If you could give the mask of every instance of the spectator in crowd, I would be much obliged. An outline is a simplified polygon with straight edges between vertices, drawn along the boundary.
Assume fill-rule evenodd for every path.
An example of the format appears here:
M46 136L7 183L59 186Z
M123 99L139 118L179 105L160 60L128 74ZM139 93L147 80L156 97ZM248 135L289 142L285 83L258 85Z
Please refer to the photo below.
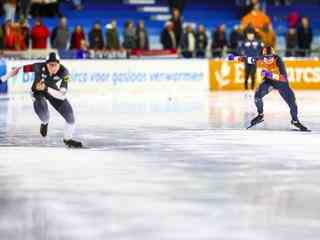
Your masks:
M62 16L59 10L59 0L32 0L31 11L32 16L37 17L53 17L57 16L61 17Z
M270 19L264 12L259 9L259 4L257 5L255 5L254 9L249 13L242 18L241 20L241 24L244 29L248 28L249 26L252 27L257 30L262 29L265 24L271 24L271 20Z
M30 31L29 26L26 20L25 19L21 19L19 22L21 30L21 33L23 37L25 43L25 47L28 48L29 48L30 38Z
M213 58L222 57L223 52L226 47L227 49L228 44L225 31L225 25L220 25L212 34L212 43L211 48L212 56Z
M146 32L144 21L140 21L136 30L136 48L142 50L149 50L149 36L147 30Z
M293 57L297 56L298 42L298 37L297 33L296 28L289 28L288 32L286 34L286 57Z
M80 48L78 49L76 49L76 53L75 54L77 59L84 59L88 58L89 54L88 47L87 43L85 39L82 39L80 42Z
M32 47L34 49L46 49L49 36L49 31L47 27L43 24L42 20L38 18L35 23L31 31Z
M298 29L298 35L299 55L303 57L306 56L310 56L311 51L311 47L313 39L313 32L309 24L309 21L307 17L303 17L301 20L301 24Z
M275 49L276 45L276 35L272 28L271 24L267 24L266 22L263 27L258 33L262 42L265 46L270 46Z
M102 50L104 47L104 42L103 35L100 22L96 22L93 26L90 32L89 33L88 37L89 41L89 48L91 49L98 50Z
M297 11L293 11L289 13L288 16L288 27L291 28L295 28L297 27L299 23L300 17L299 13Z
M15 14L16 10L17 0L4 0L4 4L3 7L5 14L5 21L9 21L7 20L14 22L15 20Z
M183 33L183 29L182 24L183 26L181 15L179 10L175 8L172 12L172 17L170 21L173 23L173 28L176 40L177 46L178 47L179 47L181 39L182 33Z
M31 3L30 13L32 16L33 17L37 18L41 16L42 16L42 12L43 2L42 0L31 0L32 4Z
M74 29L74 30L71 36L70 49L74 50L78 50L81 49L82 45L82 40L85 40L85 35L83 29L81 25L77 25Z
M119 50L120 48L120 44L119 37L117 29L117 25L116 21L113 20L110 24L107 24L106 29L107 27L106 36L106 48L110 50Z
M9 20L8 20L5 25L5 32L4 45L5 49L10 50L25 50L26 48L24 37L19 23L14 23Z
M236 25L233 30L230 34L230 41L229 45L231 53L232 53L236 54L237 50L240 46L244 40L244 36L242 27L238 25Z
M49 2L45 7L45 15L49 17L56 17L54 16L62 17L62 13L61 15L59 8L60 0L51 0L49 1L47 0L45 1Z
M259 0L250 0L248 4L245 5L242 12L242 16L244 16L248 14L253 10L261 7L260 6Z
M196 33L196 57L200 58L204 58L206 56L206 52L208 44L208 39L205 27L203 25L199 25L197 28Z
M129 50L135 49L136 47L136 31L135 29L132 21L127 21L125 24L124 28L123 39L123 48Z
M67 18L65 17L61 17L59 21L59 24L53 30L51 36L51 47L60 50L66 50L67 48L68 43L70 35L69 30L67 24Z
M17 50L21 51L26 50L28 46L26 44L25 33L20 23L18 22L13 24L15 25L15 31L16 36L15 43L15 50Z
M19 3L20 4L19 7L19 18L22 19L28 19L29 17L32 1L30 0L20 0Z
M168 0L168 2L170 9L171 13L174 9L178 9L180 11L178 12L183 12L184 9L186 4L186 0Z
M75 8L75 9L79 11L83 9L83 7L82 0L72 0L73 4Z
M0 50L2 51L4 48L4 26L1 26L0 29Z
M292 4L292 0L270 0L271 3L277 6L282 5L287 5L288 6Z
M181 53L184 58L192 58L195 52L196 48L196 39L195 34L193 30L191 25L188 25L185 29L185 30L182 36L181 43Z
M177 42L175 34L173 30L173 23L170 21L169 21L165 23L165 27L161 34L160 38L161 42L162 45L164 50L171 49L177 49Z
M4 25L4 49L9 50L14 50L15 46L15 33L13 23L11 20L7 20Z

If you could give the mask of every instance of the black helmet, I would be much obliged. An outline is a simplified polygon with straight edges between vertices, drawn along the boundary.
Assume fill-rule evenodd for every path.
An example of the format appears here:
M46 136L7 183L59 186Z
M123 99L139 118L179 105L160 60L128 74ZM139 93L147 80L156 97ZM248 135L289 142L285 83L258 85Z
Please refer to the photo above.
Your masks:
M46 63L52 62L56 62L58 63L60 62L60 58L59 57L55 52L51 52L48 56L46 60Z
M248 26L245 30L245 34L256 34L256 32L254 28L250 26Z

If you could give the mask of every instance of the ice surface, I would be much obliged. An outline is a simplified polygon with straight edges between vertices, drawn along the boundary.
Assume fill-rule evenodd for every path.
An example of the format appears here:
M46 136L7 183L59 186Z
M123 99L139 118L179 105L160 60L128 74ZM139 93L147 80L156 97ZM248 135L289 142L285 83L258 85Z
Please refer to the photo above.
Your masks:
M0 100L0 240L103 240L107 239L126 240L271 240L318 240L320 236L320 169L319 110L320 92L296 92L301 121L315 131L308 133L290 131L288 108L276 93L265 98L266 123L251 130L243 130L255 113L252 99L245 98L243 94L226 92L210 95L203 93L175 94L141 94L137 93L100 96L83 95L71 97L77 120L77 139L81 139L91 149L75 150L66 149L61 142L64 124L61 117L52 108L48 139L42 139L39 135L39 122L33 112L30 98L26 96L15 97L9 101Z

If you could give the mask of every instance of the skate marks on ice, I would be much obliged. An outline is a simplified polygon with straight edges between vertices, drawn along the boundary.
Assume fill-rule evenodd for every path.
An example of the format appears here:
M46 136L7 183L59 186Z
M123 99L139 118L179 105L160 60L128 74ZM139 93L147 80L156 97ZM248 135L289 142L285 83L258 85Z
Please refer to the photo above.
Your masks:
M287 141L293 137L293 132L250 132L242 130L216 131L170 129L170 135L166 129L159 130L154 134L155 129L132 130L132 135L127 136L127 140L147 141L144 149L138 150L88 151L87 155L80 151L66 151L62 149L28 148L0 149L0 154L8 156L0 162L0 170L1 194L5 208L0 209L0 239L28 240L57 239L61 240L114 239L134 240L143 239L156 239L172 240L188 239L195 240L224 239L244 239L285 240L289 238L296 240L305 239L316 240L320 233L320 229L318 200L320 199L318 179L320 164L317 153L318 140L311 141L306 134L288 146ZM110 131L109 135L116 137L123 143L126 137L119 138L127 131ZM34 158L34 152L43 157ZM301 145L308 140L308 145Z
M210 150L217 142L228 145L230 140L233 143L243 144L242 140L251 140L254 142L260 142L262 138L269 140L264 144L271 145L274 143L273 138L283 139L283 144L291 144L291 142L299 142L303 145L316 137L320 136L320 130L314 130L311 132L303 132L288 128L278 129L262 126L257 126L248 130L243 128L196 128L166 127L144 127L128 129L123 128L117 129L108 129L95 134L93 129L88 128L84 131L80 130L77 136L79 139L84 141L84 148L80 149L70 149L63 144L61 137L52 135L45 139L42 138L36 134L23 136L19 135L15 138L7 139L0 139L0 148L14 148L18 147L27 148L40 148L63 149L73 151L77 150L82 151L126 151L148 153L166 151L180 151L176 146L183 146L188 141L195 145L200 144L201 150L206 149L206 152L210 154ZM94 132L89 134L87 132Z
M72 150L109 151L117 150L128 151L151 151L155 148L160 151L162 145L165 150L167 144L172 144L182 142L187 139L198 139L202 142L213 142L217 136L232 136L236 139L240 136L255 140L260 136L265 138L269 136L273 136L277 133L294 138L307 135L311 137L320 135L320 130L312 130L312 132L302 132L288 127L286 128L278 129L260 124L249 129L241 128L217 128L211 127L207 128L195 127L190 128L161 126L153 127L125 128L105 129L95 133L95 128L79 129L77 136L84 144L84 148L80 149L71 149ZM70 149L64 145L59 130L57 134L50 134L47 138L43 138L36 133L31 131L24 134L18 134L9 138L3 137L0 138L0 147L5 148L13 148L17 147L32 148L47 148ZM290 143L290 138L286 140Z

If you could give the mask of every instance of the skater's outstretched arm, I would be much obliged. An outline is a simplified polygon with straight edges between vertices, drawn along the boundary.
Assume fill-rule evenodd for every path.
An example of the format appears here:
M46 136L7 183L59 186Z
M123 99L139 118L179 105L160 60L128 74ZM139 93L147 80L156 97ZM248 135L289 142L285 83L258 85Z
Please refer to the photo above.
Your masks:
M21 68L22 67L14 67L16 68L12 68L12 70L6 75L1 77L0 80L2 82L8 81L11 77L13 77L17 75Z
M247 62L245 63L251 64L255 64L258 59L259 58L253 57L249 57L241 55L238 56L233 54L229 54L227 58L230 61Z
M11 78L17 75L21 69L22 69L24 73L28 72L32 72L33 70L32 64L27 64L29 65L19 66L21 67L16 67L12 68L10 72L6 75L0 78L0 81L4 82L9 80Z

